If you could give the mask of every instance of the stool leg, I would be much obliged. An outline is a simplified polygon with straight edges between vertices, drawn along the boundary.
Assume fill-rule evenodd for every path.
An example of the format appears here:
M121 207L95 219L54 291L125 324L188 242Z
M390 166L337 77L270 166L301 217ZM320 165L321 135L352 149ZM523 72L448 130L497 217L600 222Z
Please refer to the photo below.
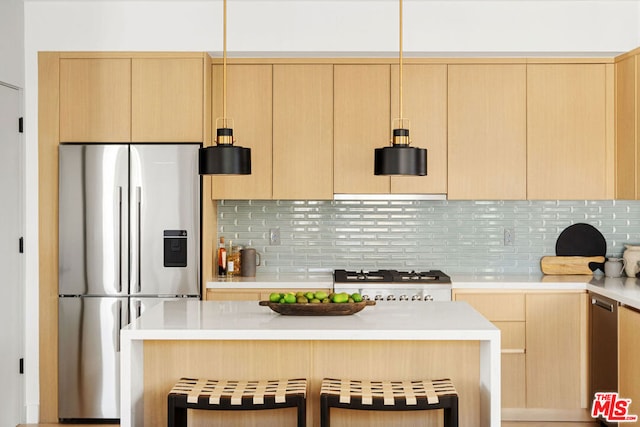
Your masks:
M320 403L321 427L330 427L330 423L329 410L330 410L328 400L328 396L326 395L321 395L320 399Z
M298 427L306 427L306 400L304 397L300 397L299 399L298 397L297 409Z
M177 407L175 400L172 396L169 396L168 401L168 427L187 427L187 408Z
M444 409L444 427L458 427L458 401L457 396L456 398L452 398L450 402L450 406Z

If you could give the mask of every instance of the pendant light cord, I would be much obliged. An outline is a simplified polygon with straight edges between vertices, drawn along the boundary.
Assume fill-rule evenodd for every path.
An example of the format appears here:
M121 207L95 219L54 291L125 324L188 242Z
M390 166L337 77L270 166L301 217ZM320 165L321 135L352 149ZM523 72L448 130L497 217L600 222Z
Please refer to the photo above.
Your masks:
M227 128L227 75L227 0L224 0L223 3L223 127Z
M404 128L403 119L403 1L399 0L399 110L400 126Z

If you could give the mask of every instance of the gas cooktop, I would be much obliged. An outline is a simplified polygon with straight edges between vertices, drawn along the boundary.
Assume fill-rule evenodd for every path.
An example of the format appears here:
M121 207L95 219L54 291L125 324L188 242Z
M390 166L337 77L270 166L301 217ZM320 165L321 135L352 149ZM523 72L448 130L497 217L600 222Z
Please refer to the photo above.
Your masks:
M420 283L424 284L429 283L451 283L451 278L440 270L416 271L383 270L369 271L351 271L340 269L334 271L334 283L354 283L358 282L381 283Z

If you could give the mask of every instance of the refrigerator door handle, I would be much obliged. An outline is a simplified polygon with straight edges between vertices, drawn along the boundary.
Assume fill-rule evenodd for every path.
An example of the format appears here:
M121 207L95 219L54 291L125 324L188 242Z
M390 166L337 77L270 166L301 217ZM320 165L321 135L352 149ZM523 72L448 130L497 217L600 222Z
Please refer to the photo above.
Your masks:
M136 300L138 301L135 301L135 317L136 319L140 317L142 313L142 304L140 300Z
M141 284L141 239L142 235L141 234L142 226L141 222L142 216L141 208L142 198L142 186L136 186L136 190L137 222L137 254L136 258L137 266L137 292L140 293L142 289Z
M115 344L116 352L120 353L120 331L122 327L122 301L118 299L116 310L117 310L116 329L116 342Z
M123 187L118 185L118 204L119 208L118 229L118 248L119 252L117 260L118 264L118 292L121 293L123 289L123 275L122 269L123 265L122 261L123 251L123 238L122 234L123 218L123 204L122 193Z

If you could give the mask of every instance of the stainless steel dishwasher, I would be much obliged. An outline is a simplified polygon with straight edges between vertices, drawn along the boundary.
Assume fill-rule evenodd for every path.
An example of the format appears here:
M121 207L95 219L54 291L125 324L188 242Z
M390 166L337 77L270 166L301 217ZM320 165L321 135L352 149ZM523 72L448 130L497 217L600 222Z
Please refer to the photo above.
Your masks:
M595 392L618 392L617 376L618 368L617 355L618 351L617 322L618 302L595 293L589 292L591 304L590 309L590 399L593 399ZM599 419L600 426L617 426L618 424Z

